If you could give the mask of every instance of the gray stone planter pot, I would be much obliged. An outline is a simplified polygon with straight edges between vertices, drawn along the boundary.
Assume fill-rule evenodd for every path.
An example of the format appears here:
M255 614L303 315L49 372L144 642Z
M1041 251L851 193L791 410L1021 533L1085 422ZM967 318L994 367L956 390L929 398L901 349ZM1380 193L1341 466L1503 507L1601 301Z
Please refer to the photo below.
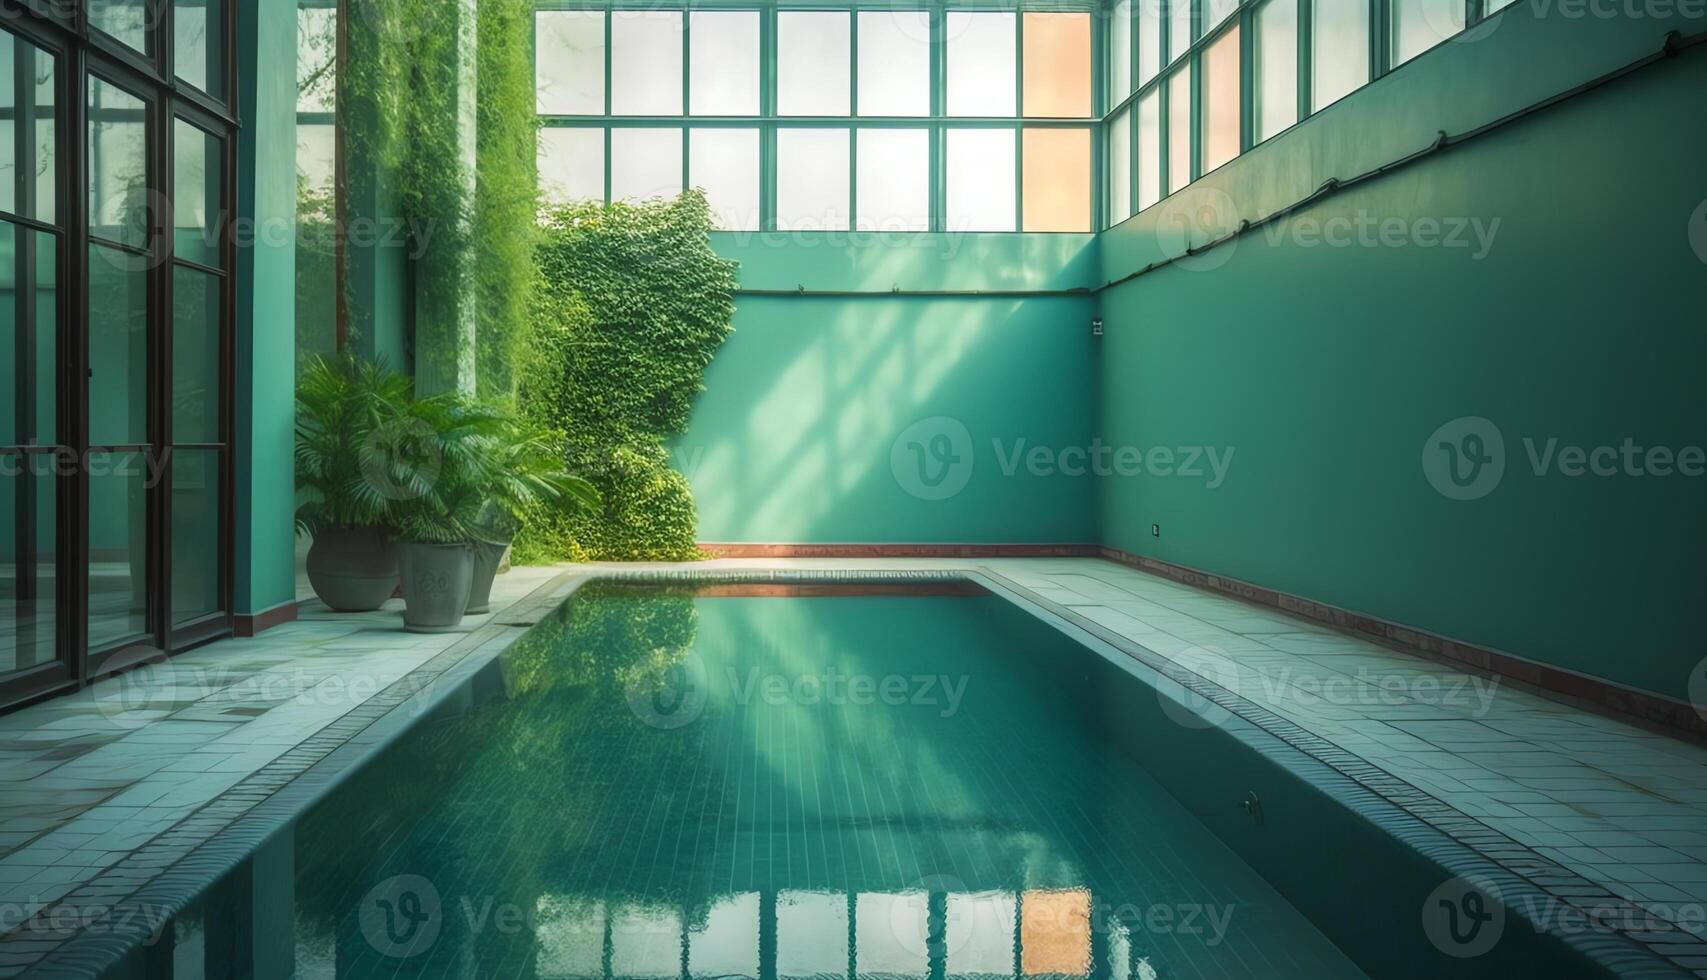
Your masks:
M454 630L460 623L467 608L473 580L474 551L469 543L437 544L417 542L399 542L397 546L405 604L404 625L411 632L434 633Z
M362 612L375 610L394 594L399 582L398 557L392 542L382 534L372 529L326 528L315 535L306 558L306 571L315 594L332 609L341 612Z
M473 545L474 551L474 562L473 581L467 609L467 614L483 614L490 611L490 593L505 553L509 546L509 542L499 542L476 540Z

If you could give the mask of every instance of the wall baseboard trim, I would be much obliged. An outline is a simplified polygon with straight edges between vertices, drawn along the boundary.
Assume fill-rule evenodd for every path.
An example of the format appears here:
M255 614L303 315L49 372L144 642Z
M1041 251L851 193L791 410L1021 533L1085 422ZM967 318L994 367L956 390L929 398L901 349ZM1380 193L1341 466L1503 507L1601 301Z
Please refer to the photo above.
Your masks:
M1684 733L1698 740L1707 737L1707 721L1687 702L1487 648L1476 646L1423 630L1201 570L1105 547L1099 550L1102 558L1185 584L1226 595L1374 639L1416 655L1463 665L1560 696L1625 720L1673 730L1667 734Z
M945 558L1046 557L1098 557L1102 551L1098 545L1066 544L952 544L916 543L864 544L860 543L810 544L700 543L700 548L718 558Z
M234 617L233 628L233 636L241 638L251 638L271 628L297 620L299 612L299 602L292 600L253 614L240 614Z

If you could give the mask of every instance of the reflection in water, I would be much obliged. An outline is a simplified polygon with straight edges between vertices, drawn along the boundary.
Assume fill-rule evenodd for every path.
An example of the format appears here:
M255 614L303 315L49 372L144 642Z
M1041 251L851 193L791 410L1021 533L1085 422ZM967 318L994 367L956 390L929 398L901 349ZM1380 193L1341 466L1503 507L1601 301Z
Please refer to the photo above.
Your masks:
M291 836L296 873L292 895L296 976L623 978L1083 978L1359 976L1346 959L1118 748L1122 700L1139 696L1128 677L994 596L707 596L628 590L589 591L545 620L517 647L307 815ZM376 901L424 913L376 927Z

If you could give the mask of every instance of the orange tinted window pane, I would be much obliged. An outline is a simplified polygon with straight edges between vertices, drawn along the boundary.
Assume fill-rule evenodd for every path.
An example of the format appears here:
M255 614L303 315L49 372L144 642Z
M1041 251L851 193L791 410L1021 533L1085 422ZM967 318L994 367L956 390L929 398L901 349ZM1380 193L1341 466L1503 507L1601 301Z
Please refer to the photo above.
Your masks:
M1091 904L1089 892L1080 889L1053 891L1035 890L1023 892L1021 915L1021 973L1027 977L1050 976L1087 976L1091 967Z
M1091 140L1089 129L1026 128L1023 135L1023 223L1025 232L1090 232L1090 207Z
M1027 12L1023 20L1024 41L1023 114L1035 117L1088 117L1091 112L1091 22L1089 13L1045 13Z
M1205 173L1228 162L1238 155L1240 148L1240 51L1239 28L1235 26L1209 48L1204 64L1203 121L1203 169Z

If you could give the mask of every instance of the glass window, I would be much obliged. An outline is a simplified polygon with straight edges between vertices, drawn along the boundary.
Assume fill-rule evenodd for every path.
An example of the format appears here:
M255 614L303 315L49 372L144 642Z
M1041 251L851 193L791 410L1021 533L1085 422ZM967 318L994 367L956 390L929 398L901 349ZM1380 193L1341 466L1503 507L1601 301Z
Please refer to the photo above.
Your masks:
M1030 117L1088 117L1091 113L1091 22L1089 13L1026 12L1024 16L1023 114Z
M147 439L146 396L148 269L150 264L146 257L98 244L91 244L88 251L89 409L89 441L91 445L130 445L143 443Z
M946 102L947 114L953 116L1014 116L1016 107L1015 18L1014 13L948 11L946 15L946 65L947 81Z
M1206 20L1202 31L1206 35L1221 24L1224 20L1238 8L1240 0L1206 0L1204 11Z
M540 130L538 164L540 188L545 200L556 203L587 200L601 201L605 200L605 129L582 127L573 128L547 127Z
M147 631L146 609L149 584L146 507L148 468L143 452L91 452L88 457L88 504L87 643L90 650L106 648Z
M1241 145L1240 78L1240 29L1236 25L1208 46L1204 57L1202 109L1203 171L1207 173L1227 163L1239 154Z
M224 0L173 0L174 70L178 77L208 94L223 98L225 85L224 68L225 35Z
M1126 109L1115 116L1107 131L1107 164L1109 225L1117 224L1132 215L1132 109Z
M679 11L623 10L611 13L611 112L616 115L676 115L682 112L682 15Z
M1161 198L1161 117L1160 88L1150 91L1138 101L1138 209L1142 210L1156 204Z
M1367 0L1310 0L1313 4L1312 43L1312 62L1313 76L1312 99L1313 111L1325 108L1369 81L1369 10Z
M1138 82L1140 86L1151 80L1160 72L1162 65L1162 51L1163 23L1162 12L1164 0L1138 0Z
M857 205L856 228L866 231L924 231L928 229L930 208L930 132L924 129L860 129L857 138Z
M219 545L220 496L219 487L221 451L216 449L179 449L174 451L171 463L171 557L172 621L176 626L222 611L219 589L221 567Z
M1091 133L1088 128L1026 128L1022 135L1023 165L1022 169L1023 229L1028 232L1087 232L1091 230Z
M86 12L89 25L100 30L120 42L138 51L149 53L150 49L148 31L150 20L147 9L147 0L86 0Z
M54 460L46 455L7 454L0 458L0 521L6 529L26 528L25 535L7 534L8 547L0 554L0 601L8 613L0 622L0 676L53 662L57 656L57 583L59 571L54 533L58 503Z
M218 408L221 389L219 368L221 348L220 325L221 278L203 271L179 265L172 270L173 341L172 416L174 443L221 443Z
M1464 29L1466 10L1464 0L1392 0L1392 62L1395 67L1406 62Z
M1176 60L1186 53L1193 41L1193 15L1192 0L1169 0L1169 23L1168 58L1170 62Z
M689 132L689 159L690 185L702 189L705 193L718 228L729 230L757 230L760 225L760 139L758 129L701 128Z
M947 131L944 184L946 189L946 230L953 232L1010 232L1015 230L1015 133L1013 129L955 128Z
M1253 89L1254 141L1261 142L1279 133L1297 122L1297 6L1298 0L1270 0L1255 14L1256 36L1253 51L1254 84Z
M1109 103L1111 107L1119 104L1132 93L1132 49L1133 31L1132 0L1120 0L1113 8L1110 20L1109 49L1109 70L1110 74Z
M693 14L690 24L690 112L697 115L757 115L760 109L759 46L759 14L755 11L698 11Z
M930 13L926 11L866 11L858 14L858 112L867 116L925 116L930 114L931 102L930 73Z
M51 445L57 442L57 317L56 237L0 219L0 280L6 284L5 301L0 303L0 351L5 351L5 370L0 372L0 403L6 410L0 413L0 445ZM14 292L14 282L23 287ZM0 629L0 644L5 634Z
M301 7L298 11L297 85L298 89L297 113L330 113L335 111L337 29L335 8ZM602 92L602 69L599 80Z
M1168 193L1177 192L1191 182L1192 138L1194 129L1192 122L1189 65L1174 72L1166 81L1168 93Z
M816 128L812 129L780 129L777 133L777 178L776 201L777 228L785 230L847 230L849 217L850 177L849 173L850 155L849 130L841 128Z
M779 115L840 116L849 115L851 95L851 20L848 11L834 12L781 12L777 18L777 104Z
M10 34L0 31L0 114L6 121L0 128L0 209L50 223L56 222L55 97L56 66L50 54ZM28 93L19 93L16 84L19 61L23 61L33 83ZM27 117L22 124L35 135L22 146L15 145L20 114ZM19 172L35 175L33 180L25 181L20 195Z
M540 114L601 115L605 113L605 63L606 53L605 14L601 11L539 11L536 22L536 101Z
M89 201L91 234L133 247L144 247L148 244L147 125L145 106L140 99L97 76L89 76Z
M615 128L610 132L610 180L612 200L641 201L673 198L682 190L682 130L674 128Z
M174 122L174 255L214 268L221 265L219 242L221 214L223 203L223 178L218 165L223 158L218 138L181 119Z

